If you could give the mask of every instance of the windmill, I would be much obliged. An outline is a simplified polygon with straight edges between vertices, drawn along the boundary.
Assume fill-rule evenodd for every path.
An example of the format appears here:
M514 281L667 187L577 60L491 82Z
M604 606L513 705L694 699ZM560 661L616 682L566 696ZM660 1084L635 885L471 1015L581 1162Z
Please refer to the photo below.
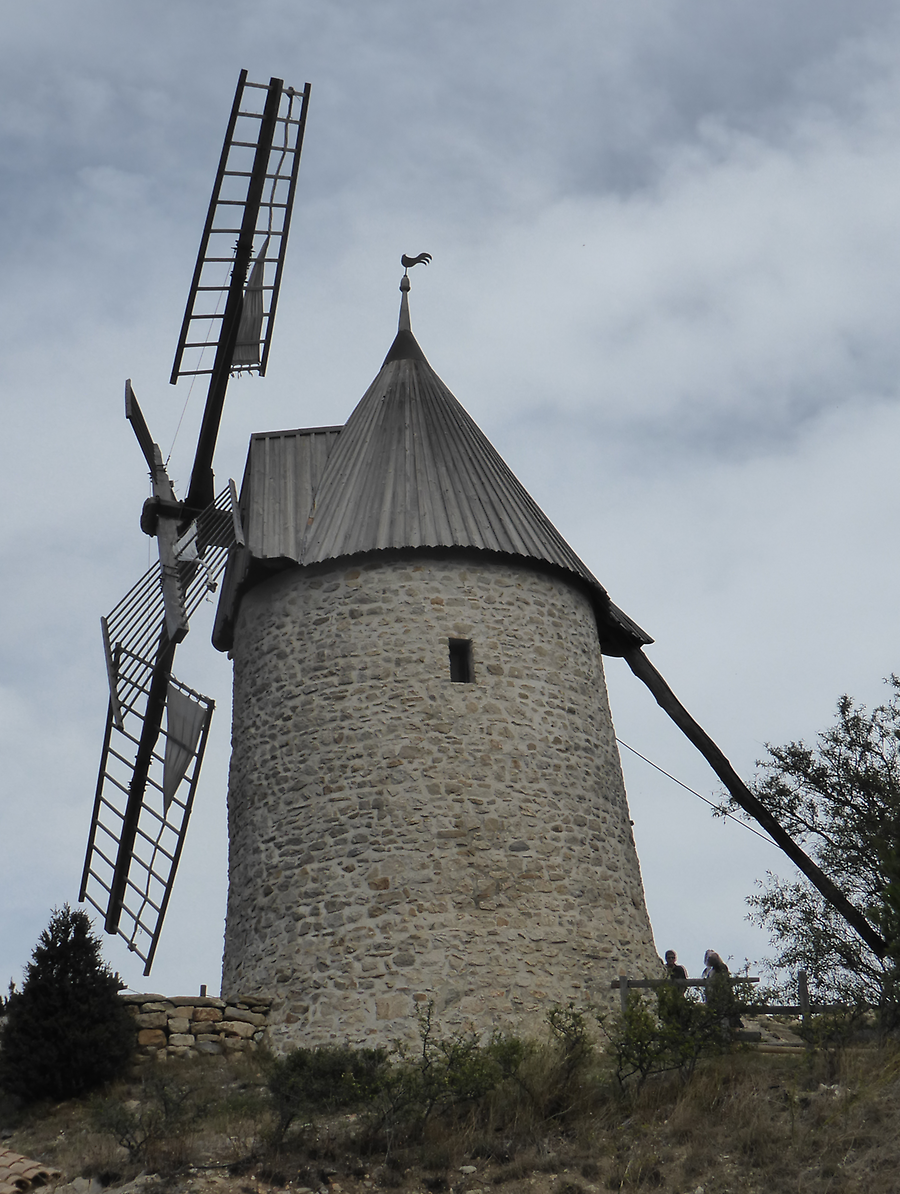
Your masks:
M344 426L254 435L245 483L248 487L246 545L233 482L216 497L211 464L228 381L234 372L265 373L295 190L310 87L298 94L275 78L266 85L248 83L245 71L239 80L170 377L209 375L209 390L187 495L179 502L130 384L126 382L126 411L150 471L154 491L141 513L142 530L158 539L159 560L102 622L111 695L80 897L101 912L107 932L120 934L150 972L181 852L209 731L213 701L176 680L171 671L176 647L188 632L190 618L231 561L219 610L216 646L229 650L236 606L255 585L297 565L326 565L383 548L483 551L504 557L533 556L597 588L606 654L620 655L711 765L738 803L754 816L880 957L887 947L881 937L743 785L720 750L693 720L642 651L650 639L610 604L607 595L572 553L557 558L558 537L500 460L487 469L493 451L467 417L443 419L456 401L430 369L409 328L408 308L402 305L398 337L384 362L400 411L413 391L406 383L413 374L432 397L415 408L431 438L408 434L409 422L390 418L378 378L368 392L386 437L372 437L368 415ZM288 537L276 550L254 539L254 517L283 500ZM302 939L293 914L305 915L292 894L291 917L273 915L269 890L258 893L267 926ZM263 938L246 928L250 917L235 916L233 934L249 939L266 964L282 960ZM291 776L285 803L305 813L313 802L298 797L307 777ZM230 897L247 897L240 857L234 858ZM422 486L423 533L408 517L416 484ZM471 644L468 629L450 625L449 651ZM340 766L355 766L340 734L331 740ZM273 831L296 867L299 855L280 824ZM277 700L271 683L254 685L253 700ZM470 662L448 677L448 687L473 675ZM356 898L367 890L343 868L344 881ZM461 483L455 507L445 506L453 476ZM253 747L259 736L235 734L236 748ZM372 707L365 702L359 715L372 735ZM383 542L381 536L411 528L409 539ZM297 651L315 649L312 634L291 645ZM521 534L509 532L523 511L530 512ZM259 840L257 828L250 823L236 837ZM375 874L373 891L387 890L389 876ZM242 816L250 802L240 792L233 803ZM375 486L381 486L391 501L371 502ZM297 955L320 962L305 940ZM393 485L400 471L412 463L405 486ZM398 768L409 753L405 741L396 754ZM412 809L409 825L422 825L419 807ZM245 866L254 882L265 868ZM430 258L401 258L404 268ZM512 856L528 844L523 840L511 843ZM202 364L208 350L215 350L210 368ZM239 940L234 970L243 967ZM331 517L328 544L321 526ZM359 471L367 452L372 469ZM331 640L323 653L334 663ZM243 770L256 776L256 759Z
M209 386L187 494L179 501L129 380L125 387L125 410L149 469L153 490L141 513L141 530L157 539L160 558L101 622L110 696L95 798L79 897L103 915L105 931L121 935L150 972L184 842L215 703L177 680L172 672L175 650L188 632L192 614L217 585L231 547L244 543L234 483L215 494L212 461L229 378L237 373L266 373L294 200L310 90L296 91L274 76L267 84L250 82L244 70L239 77L188 296L170 380L209 376Z

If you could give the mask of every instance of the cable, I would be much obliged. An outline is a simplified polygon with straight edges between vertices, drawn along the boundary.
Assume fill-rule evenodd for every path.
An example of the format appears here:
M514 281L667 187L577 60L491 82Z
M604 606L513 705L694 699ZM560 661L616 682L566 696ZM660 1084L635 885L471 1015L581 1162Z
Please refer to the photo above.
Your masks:
M617 736L616 741L625 748L684 789L697 797L712 808L718 811L720 816L734 821L740 826L746 829L771 845L778 845L767 835L762 833L733 815L729 813L721 811L720 807L649 759Z

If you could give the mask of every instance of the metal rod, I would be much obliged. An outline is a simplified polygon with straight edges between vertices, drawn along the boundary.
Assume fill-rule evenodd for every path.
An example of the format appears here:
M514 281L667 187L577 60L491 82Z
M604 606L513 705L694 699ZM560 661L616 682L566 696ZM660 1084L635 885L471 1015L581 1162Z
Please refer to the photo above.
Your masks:
M225 199L220 199L218 203L219 207L230 206L244 206L245 200ZM286 203L273 201L264 201L259 204L259 208L269 208L278 209L287 207ZM218 227L211 230L213 232L223 234L236 234L240 232L240 229L236 229L224 227ZM279 180L288 181L288 176L281 175L271 176L266 175L267 178L273 177Z
M223 177L232 177L249 178L251 175L251 171L226 170L223 173ZM276 169L275 173L266 173L266 180L274 179L279 180L288 180L291 175L282 173ZM290 155L297 151L289 147L286 152ZM290 124L299 124L300 120L291 120ZM283 118L279 118L279 122L283 122Z

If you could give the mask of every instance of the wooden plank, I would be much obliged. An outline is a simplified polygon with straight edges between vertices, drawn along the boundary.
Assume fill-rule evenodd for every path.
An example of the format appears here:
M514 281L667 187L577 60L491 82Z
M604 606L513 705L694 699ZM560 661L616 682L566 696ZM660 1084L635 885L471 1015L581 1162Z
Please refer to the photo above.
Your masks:
M101 629L110 695L110 705L116 726L120 731L124 731L124 721L121 704L118 694L118 668L114 656L109 634L107 617L101 617Z
M620 978L611 982L611 989L621 988L623 980L629 989L654 989L672 984L682 987L696 987L705 988L712 980L702 979L673 980L669 978L636 980L628 979L624 976L620 976ZM729 975L728 980L731 984L750 983L760 983L760 977L748 977ZM720 979L725 976L716 976Z

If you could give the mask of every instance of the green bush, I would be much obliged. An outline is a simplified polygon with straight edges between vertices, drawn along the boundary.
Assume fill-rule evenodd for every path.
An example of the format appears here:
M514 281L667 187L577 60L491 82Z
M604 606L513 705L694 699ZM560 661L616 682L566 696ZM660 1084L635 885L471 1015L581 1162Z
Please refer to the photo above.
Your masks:
M476 1104L517 1072L525 1055L525 1044L516 1038L496 1033L483 1045L475 1032L459 1032L443 1037L436 1034L433 1016L433 1003L418 1014L420 1045L415 1054L403 1045L396 1046L394 1063L385 1073L382 1085L373 1107L373 1115L378 1127L386 1132L390 1142L398 1133L418 1138L431 1117L437 1114L457 1113Z
M135 1022L117 994L123 984L102 960L100 940L91 932L91 921L85 913L66 906L55 909L32 954L22 991L12 990L6 1004L6 1019L0 1035L0 1087L27 1104L45 1098L59 1100L84 1095L122 1074L134 1057L136 1037Z
M636 991L629 993L625 1015L613 1018L598 1012L597 1019L608 1040L608 1053L615 1078L621 1091L632 1085L639 1089L651 1075L677 1071L685 1081L691 1076L700 1058L720 1054L731 1046L736 1005L730 990L720 1002L702 1003L691 997L675 984L666 983L656 988L655 1006Z
M278 1137L282 1137L294 1120L301 1116L311 1118L316 1114L329 1113L359 1105L371 1099L382 1088L389 1065L387 1051L381 1048L355 1049L347 1045L295 1049L283 1058L273 1060L268 1068L267 1085L276 1115Z
M398 1043L391 1053L382 1048L356 1049L348 1045L296 1049L283 1058L271 1061L267 1068L267 1087L276 1119L274 1141L281 1142L294 1121L363 1107L374 1147L386 1141L388 1154L396 1137L419 1138L427 1121L438 1114L450 1115L473 1106L517 1072L526 1053L525 1044L516 1038L495 1034L483 1045L475 1033L460 1032L441 1037L435 1030L431 1004L419 1016L420 1045L415 1050Z

